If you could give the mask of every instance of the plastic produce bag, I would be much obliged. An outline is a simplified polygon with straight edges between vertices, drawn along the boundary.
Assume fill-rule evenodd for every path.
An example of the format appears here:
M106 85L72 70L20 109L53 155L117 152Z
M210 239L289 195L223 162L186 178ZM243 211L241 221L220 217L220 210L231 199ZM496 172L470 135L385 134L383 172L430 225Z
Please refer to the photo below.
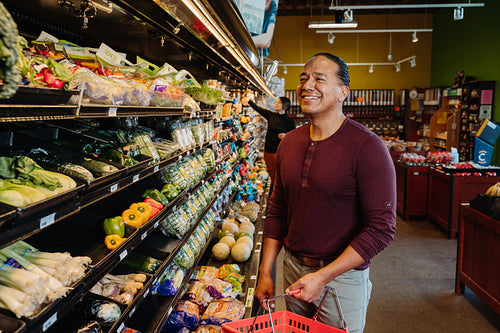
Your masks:
M169 317L165 326L162 331L170 333L176 333L184 327L194 331L198 325L200 312L199 307L196 303L192 302L189 300L179 300L173 310Z

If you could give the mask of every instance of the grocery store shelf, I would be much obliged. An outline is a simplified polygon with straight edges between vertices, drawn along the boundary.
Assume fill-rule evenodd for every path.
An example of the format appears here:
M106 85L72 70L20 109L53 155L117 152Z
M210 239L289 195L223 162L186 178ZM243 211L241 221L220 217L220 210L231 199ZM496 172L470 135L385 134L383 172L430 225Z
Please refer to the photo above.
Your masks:
M82 104L76 117L84 118L123 117L140 117L163 116L181 116L185 115L184 109L181 107L175 107L133 106L106 105L86 104Z
M46 120L67 119L72 119L76 117L77 105L28 105L6 104L0 104L0 122L36 121Z

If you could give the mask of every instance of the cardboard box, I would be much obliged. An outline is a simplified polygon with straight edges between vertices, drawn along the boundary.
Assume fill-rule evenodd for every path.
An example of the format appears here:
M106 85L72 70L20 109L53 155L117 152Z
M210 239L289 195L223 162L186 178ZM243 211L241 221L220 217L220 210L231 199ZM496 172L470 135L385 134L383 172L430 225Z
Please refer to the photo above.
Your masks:
M493 122L486 119L478 130L476 134L476 136L485 141L491 145L494 145L496 141L500 135L500 126L497 124Z
M474 154L474 162L482 166L489 166L491 162L491 159L493 154L494 146L483 140L477 137L475 137Z

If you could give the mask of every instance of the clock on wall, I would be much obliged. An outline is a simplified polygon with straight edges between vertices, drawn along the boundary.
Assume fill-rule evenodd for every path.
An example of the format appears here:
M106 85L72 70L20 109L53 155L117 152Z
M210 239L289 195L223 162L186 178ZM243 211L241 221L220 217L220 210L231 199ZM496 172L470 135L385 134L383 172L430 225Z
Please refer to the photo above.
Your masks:
M409 91L409 97L412 99L417 99L418 95L418 93L416 89L413 89Z

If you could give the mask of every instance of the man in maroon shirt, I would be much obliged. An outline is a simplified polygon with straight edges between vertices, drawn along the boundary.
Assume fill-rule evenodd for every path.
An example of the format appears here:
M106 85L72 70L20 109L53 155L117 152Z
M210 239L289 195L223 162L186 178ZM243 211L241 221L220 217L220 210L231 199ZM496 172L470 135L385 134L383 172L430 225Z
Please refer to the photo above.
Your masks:
M347 66L343 60L328 53L319 53L312 57L305 65L300 75L297 96L303 112L309 117L310 123L288 133L280 144L277 154L276 182L270 199L264 236L264 247L257 288L255 295L260 301L274 296L274 283L271 276L272 267L281 248L286 247L283 266L286 291L300 289L300 293L287 298L287 309L307 317L314 315L327 288L332 286L337 290L350 333L363 332L371 288L369 277L370 260L393 240L396 226L395 200L396 196L394 166L384 142L375 134L343 114L342 104L349 92L349 76ZM332 326L341 327L337 308L332 297L327 296L317 319Z

